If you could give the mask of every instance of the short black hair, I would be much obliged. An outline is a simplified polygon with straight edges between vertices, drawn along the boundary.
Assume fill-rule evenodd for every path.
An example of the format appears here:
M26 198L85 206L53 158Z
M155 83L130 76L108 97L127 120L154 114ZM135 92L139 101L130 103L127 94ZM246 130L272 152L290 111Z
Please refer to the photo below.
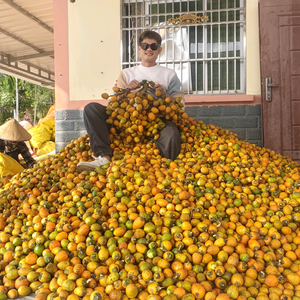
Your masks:
M143 41L143 40L147 38L156 40L160 47L162 40L162 39L160 35L156 32L155 31L147 30L148 31L144 31L140 36L139 39L139 43L140 45Z

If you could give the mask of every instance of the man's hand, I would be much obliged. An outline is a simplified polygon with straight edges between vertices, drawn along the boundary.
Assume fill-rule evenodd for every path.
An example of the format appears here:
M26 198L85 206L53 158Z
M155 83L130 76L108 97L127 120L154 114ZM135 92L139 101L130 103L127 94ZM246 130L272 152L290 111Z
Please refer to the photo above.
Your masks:
M164 87L159 83L154 83L156 84L152 87L155 89L157 89L161 91L162 93L164 91Z
M141 85L137 80L133 80L127 85L126 89L127 88L131 90L135 90L141 87Z

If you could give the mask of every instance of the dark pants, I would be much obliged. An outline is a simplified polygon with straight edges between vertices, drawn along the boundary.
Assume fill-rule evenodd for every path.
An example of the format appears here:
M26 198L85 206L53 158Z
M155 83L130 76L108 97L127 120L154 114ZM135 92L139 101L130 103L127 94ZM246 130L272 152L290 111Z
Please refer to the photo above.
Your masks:
M113 152L110 146L109 131L109 127L105 120L107 120L106 107L98 103L92 102L85 106L83 114L85 126L90 139L91 148L96 156L102 156L107 155L111 157L113 156ZM180 152L181 144L181 140L179 131L176 125L172 121L164 120L166 126L159 132L160 136L158 140L154 141L156 145L160 152L161 156L174 160Z

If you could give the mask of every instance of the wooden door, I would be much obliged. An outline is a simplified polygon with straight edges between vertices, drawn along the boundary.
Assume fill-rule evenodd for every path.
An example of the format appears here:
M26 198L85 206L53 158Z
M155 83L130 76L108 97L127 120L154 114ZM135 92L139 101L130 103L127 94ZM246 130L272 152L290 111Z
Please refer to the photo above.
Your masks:
M260 38L261 77L262 87L262 117L263 139L264 147L273 150L278 153L288 156L294 160L300 162L300 0L260 0L259 8ZM266 80L267 76L271 78L273 84L279 85L271 88L271 101L267 101L266 88Z

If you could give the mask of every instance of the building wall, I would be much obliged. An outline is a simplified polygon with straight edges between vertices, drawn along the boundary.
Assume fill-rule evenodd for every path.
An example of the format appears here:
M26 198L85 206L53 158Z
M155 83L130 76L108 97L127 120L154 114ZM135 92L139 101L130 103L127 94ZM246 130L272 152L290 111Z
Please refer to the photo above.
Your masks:
M77 1L73 4L69 2L68 9L69 41L70 97L70 101L86 100L92 101L101 99L101 93L106 92L110 93L120 71L120 5L119 1L103 0L99 1L91 0L85 0L83 1Z
M69 0L54 0L55 63L56 87L56 150L60 149L73 140L85 133L82 115L82 110L87 103L95 101L106 105L106 101L101 99L101 93L106 92L110 93L121 69L120 64L120 22L121 6L120 0L104 0L98 1L90 0L70 2ZM222 95L186 96L185 100L188 113L198 112L196 118L215 125L221 124L225 128L237 132L240 138L261 144L260 107L261 99L260 80L259 39L258 16L258 0L246 0L246 95ZM249 114L250 111L256 111L254 115ZM212 111L215 115L209 115ZM253 117L254 121L248 121Z
M204 105L200 106L186 107L186 111L189 116L194 118L196 121L201 120L206 124L212 124L223 128L237 134L238 138L260 146L262 146L261 123L261 105L225 105L211 106ZM69 144L70 140L75 140L86 133L83 120L83 110L56 110L55 115L55 121L56 131L55 135L56 149L57 151Z

